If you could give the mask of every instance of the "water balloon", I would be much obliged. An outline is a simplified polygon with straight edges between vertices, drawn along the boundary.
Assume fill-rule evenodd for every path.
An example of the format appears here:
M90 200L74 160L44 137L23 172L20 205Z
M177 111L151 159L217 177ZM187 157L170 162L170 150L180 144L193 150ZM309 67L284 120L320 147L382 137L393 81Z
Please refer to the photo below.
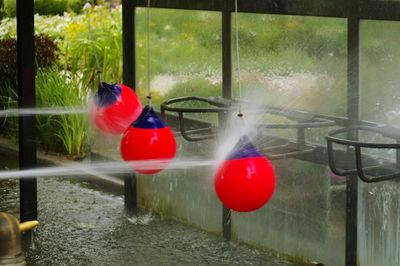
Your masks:
M90 113L91 119L95 124L97 128L104 132L114 134L121 134L128 128L132 121L136 120L140 114L142 107L141 103L135 92L130 88L122 84L119 85L115 84L108 84L104 82L101 82L90 109Z
M145 169L136 167L135 165L129 165L137 172L144 174L154 174L166 168L175 156L176 148L176 143L174 135L171 129L164 124L154 111L153 108L147 105L143 110L139 117L125 132L121 141L121 154L124 161L149 161L148 165Z
M233 210L239 212L247 212L256 210L260 208L269 201L272 195L275 187L275 175L273 167L269 160L260 154L260 153L253 145L247 136L243 136L236 145L225 161L220 166L215 174L214 187L217 195L224 205Z

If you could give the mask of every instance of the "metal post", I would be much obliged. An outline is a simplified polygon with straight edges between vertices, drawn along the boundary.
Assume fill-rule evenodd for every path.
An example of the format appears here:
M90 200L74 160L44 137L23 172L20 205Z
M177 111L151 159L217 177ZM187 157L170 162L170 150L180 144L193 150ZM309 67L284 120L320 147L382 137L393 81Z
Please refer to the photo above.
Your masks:
M348 76L348 86L347 109L349 119L355 121L359 119L359 19L357 16L357 2L353 0L351 9L355 12L351 12L352 16L348 18L348 68L347 72ZM346 185L346 256L345 258L346 266L357 266L357 253L358 229L357 225L358 213L358 177L355 175L347 177ZM357 139L357 134L348 137L350 138Z
M35 59L34 36L34 0L17 0L17 60L18 74L17 78L18 82L18 104L19 108L31 108L35 107ZM19 118L19 163L20 169L35 168L37 163L36 150L36 129L35 116L23 116ZM20 189L20 221L37 220L37 181L35 177L28 179L20 179L19 183Z
M232 49L232 33L231 12L229 9L229 1L224 1L222 15L222 73L223 77L222 82L223 86L222 91L223 98L232 99L232 55L231 57ZM222 210L222 229L224 238L229 241L231 238L231 210L223 205ZM225 131L227 119L228 113L219 113L219 124L221 129Z
M122 0L122 10L123 54L123 80L125 84L133 89L135 89L136 82L135 77L135 9L135 1L127 0ZM137 176L133 173L124 177L124 199L125 207L128 212L135 213L137 210L137 198L136 177Z

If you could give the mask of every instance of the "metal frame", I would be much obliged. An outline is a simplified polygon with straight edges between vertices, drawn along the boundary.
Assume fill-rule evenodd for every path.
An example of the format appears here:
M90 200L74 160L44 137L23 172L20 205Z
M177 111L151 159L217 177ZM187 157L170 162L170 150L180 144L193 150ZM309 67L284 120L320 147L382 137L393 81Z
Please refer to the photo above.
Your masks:
M396 179L400 178L400 172L397 168L397 165L393 165L388 173L378 173L374 175L371 175L367 173L373 170L381 170L382 168L379 163L377 165L373 166L364 167L364 158L367 156L362 156L361 148L380 149L393 149L397 151L400 150L400 143L399 145L400 133L392 134L395 132L387 132L386 128L378 127L356 126L351 127L343 128L330 132L326 138L327 140L327 145L329 164L332 172L338 175L343 176L356 175L366 183L373 183ZM348 147L353 147L355 152L355 168L351 169L342 169L338 168L335 162L335 158L333 146L333 143L344 145ZM377 133L393 139L398 143L377 143L361 142L356 140L340 138L336 136L343 133L357 135L358 131L367 131Z
M35 68L34 45L34 0L17 0L17 62L18 72L17 76L18 90L18 108L30 108L35 107ZM19 165L20 169L34 168L37 164L36 149L36 116L23 116L19 118ZM35 177L28 179L20 179L19 183L20 191L20 221L37 220L37 181Z

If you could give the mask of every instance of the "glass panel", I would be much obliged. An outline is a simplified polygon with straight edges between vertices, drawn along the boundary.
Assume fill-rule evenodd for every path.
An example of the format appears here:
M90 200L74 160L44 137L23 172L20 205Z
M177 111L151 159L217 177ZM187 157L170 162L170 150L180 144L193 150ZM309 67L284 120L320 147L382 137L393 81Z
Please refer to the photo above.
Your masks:
M326 114L345 115L346 109L346 32L346 21L342 19L289 16L245 14L239 14L239 43L241 59L241 81L244 98L275 106L298 109ZM233 80L237 81L236 71L237 65L235 56L233 66L235 76ZM235 97L239 96L236 83Z
M360 76L361 98L361 118L367 120L398 127L400 123L400 111L399 107L400 93L398 86L399 82L398 67L400 63L400 50L398 44L400 40L400 22L370 21L362 20L360 26ZM399 182L388 182L377 184L367 184L361 183L359 191L359 244L359 259L360 265L398 265L400 261L400 247L399 243L400 235L399 206L398 202L400 187ZM385 163L397 163L398 157L395 150L383 150L371 149L368 154ZM395 143L396 139L387 139L379 136L369 138L368 142Z
M347 57L346 46L346 21L342 19L268 15L239 14L239 39L241 62L241 80L243 99L255 103L259 103L279 108L281 114L291 109L323 114L344 116L346 112L346 89L347 85L346 68ZM331 173L327 166L293 159L272 160L276 170L277 184L272 200L260 210L252 213L234 213L232 218L233 234L236 239L258 246L270 248L280 253L296 257L299 261L316 261L331 265L344 265L345 249L345 190L344 179ZM296 141L300 133L294 129L265 129L262 136L255 142L259 148L262 144L267 156L272 137L288 137ZM305 130L306 141L325 145L325 136L329 128ZM266 123L296 124L296 118L290 115L286 117L279 115L268 115L258 121ZM239 97L236 68L238 62L234 56L235 97Z
M361 45L360 54L360 76L361 98L361 114L363 119L396 126L400 126L400 109L399 105L400 97L400 92L398 85L400 81L398 73L398 66L400 62L400 49L397 47L400 39L400 22L370 21L361 21L360 41Z
M150 48L150 76L154 107L159 108L160 103L171 98L186 96L220 96L222 91L221 85L222 81L221 70L222 63L221 44L221 14L216 12L192 11L157 9L150 9L150 47L147 42L147 12L145 8L137 8L136 24L137 34L137 88L143 103L146 103L147 85L147 49Z
M153 106L158 110L161 103L171 98L187 96L218 96L222 94L222 80L221 13L215 12L157 9L151 9L150 38L150 49L151 59L150 74L153 99ZM221 229L221 206L214 192L212 179L213 173L212 167L191 167L184 169L168 170L160 173L153 177L145 176L138 176L138 188L140 192L140 203L151 209L169 216L173 216L212 232L220 233ZM137 8L136 19L137 61L137 89L143 104L147 103L146 97L147 93L147 12L146 8ZM203 141L194 143L184 140L180 135L176 133L177 147L177 154L174 161L178 166L183 161L196 157L199 161L212 159L215 141ZM184 116L217 123L217 115L204 114L196 115L188 115ZM190 107L200 107L204 106L190 102L179 106ZM168 120L168 125L176 128L177 124L173 121Z

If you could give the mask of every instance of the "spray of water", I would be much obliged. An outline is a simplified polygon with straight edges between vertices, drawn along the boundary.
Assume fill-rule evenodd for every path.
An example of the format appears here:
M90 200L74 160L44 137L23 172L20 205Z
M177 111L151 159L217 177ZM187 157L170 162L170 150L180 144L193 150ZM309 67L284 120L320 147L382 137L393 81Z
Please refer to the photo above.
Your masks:
M115 174L132 173L132 168L143 170L155 169L164 167L166 162L163 160L146 160L144 161L139 161L117 162L105 161L93 162L89 164L79 163L73 163L61 166L46 167L22 170L4 171L0 171L0 180L21 178L42 177L73 176L79 176L87 174L91 174L94 172L99 172L105 174ZM168 169L185 169L197 167L211 166L216 164L216 160L206 160L199 158L189 158L187 159L176 159L169 165Z
M83 114L88 113L88 109L87 107L77 106L71 107L73 106L69 107L62 107L40 108L20 108L22 109L15 108L3 110L0 110L0 117L18 117L23 116L44 115L54 115L75 114Z

